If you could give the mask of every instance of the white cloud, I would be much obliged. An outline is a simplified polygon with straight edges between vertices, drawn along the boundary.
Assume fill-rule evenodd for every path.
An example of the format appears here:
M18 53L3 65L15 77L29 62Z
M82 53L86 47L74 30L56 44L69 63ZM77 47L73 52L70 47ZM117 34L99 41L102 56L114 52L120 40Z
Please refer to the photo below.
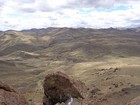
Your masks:
M17 30L24 29L32 28L53 27L86 27L97 28L118 27L124 27L139 26L140 24L140 11L139 13L140 8L139 3L140 5L140 1L136 0L85 0L0 0L0 19L1 17L0 26L0 30L15 29L19 29ZM126 8L124 6L129 7L125 9ZM113 9L116 8L117 6L117 9Z

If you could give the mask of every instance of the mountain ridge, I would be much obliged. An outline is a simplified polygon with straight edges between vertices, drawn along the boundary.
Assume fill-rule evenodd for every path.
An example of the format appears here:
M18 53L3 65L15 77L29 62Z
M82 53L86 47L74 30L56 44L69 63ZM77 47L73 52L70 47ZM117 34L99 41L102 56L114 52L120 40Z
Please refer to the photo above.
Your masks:
M125 55L136 56L140 54L135 53L140 50L139 45L140 41L138 40L140 37L139 32L133 29L120 30L112 28L106 29L100 29L80 28L76 29L72 28L49 28L45 29L35 29L23 31L9 31L3 32L3 33L0 37L0 42L1 44L0 49L0 53L1 53L3 49L6 53L5 49L12 49L11 46L15 50L35 51L39 52L39 50L46 50L53 53L62 54L65 52L69 51L73 51L77 49L78 49L84 52L88 55L93 54L93 52L96 56L97 54L102 55L102 53L110 54L119 53L124 53L122 52L129 53ZM116 52L111 52L117 49ZM22 49L23 46L27 46L23 48ZM15 47L15 46L19 46L20 47ZM37 34L42 34L40 35ZM128 49L133 49L131 50Z

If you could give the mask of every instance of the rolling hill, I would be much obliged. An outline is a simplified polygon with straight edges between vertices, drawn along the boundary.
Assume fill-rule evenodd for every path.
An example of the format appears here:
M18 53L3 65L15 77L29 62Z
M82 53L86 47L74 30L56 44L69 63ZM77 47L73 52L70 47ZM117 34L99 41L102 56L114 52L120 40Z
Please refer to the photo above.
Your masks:
M130 100L138 96L140 93L139 84L140 86L140 62L139 64L140 56L140 33L139 28L125 29L113 29L115 28L104 29L76 28L55 28L51 27L46 29L35 29L18 31L12 30L0 32L0 80L10 84L14 87L20 92L25 95L28 101L39 102L42 100L43 91L41 85L44 78L48 73L59 71L65 72L65 73L86 83L87 86L92 89L97 88L101 91L95 95L97 101L99 101L99 105L116 105L114 104L124 105Z

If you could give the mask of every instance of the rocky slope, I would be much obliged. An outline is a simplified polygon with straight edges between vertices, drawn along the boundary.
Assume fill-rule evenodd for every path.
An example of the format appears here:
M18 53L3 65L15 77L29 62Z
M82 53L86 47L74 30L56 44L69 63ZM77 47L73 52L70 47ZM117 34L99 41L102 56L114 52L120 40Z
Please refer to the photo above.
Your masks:
M29 105L23 96L18 93L12 88L5 84L1 82L0 83L0 105Z
M47 74L54 73L58 71L62 71L67 75L72 77L73 79L82 81L90 89L90 93L89 97L93 99L90 103L101 105L125 105L131 100L139 96L140 92L140 87L139 89L140 81L140 33L139 29L112 29L114 28L106 29L90 29L80 28L76 29L72 28L49 28L47 29L37 29L18 31L12 31L0 32L0 80L8 84L13 86L17 91L24 95L29 103L33 103L35 102L39 104L44 96L42 87L43 81Z

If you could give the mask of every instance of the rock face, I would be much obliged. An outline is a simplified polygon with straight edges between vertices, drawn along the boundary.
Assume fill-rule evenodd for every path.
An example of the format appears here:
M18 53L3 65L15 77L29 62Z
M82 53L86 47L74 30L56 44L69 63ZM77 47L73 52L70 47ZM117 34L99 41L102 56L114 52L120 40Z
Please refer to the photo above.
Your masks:
M24 97L16 92L16 91L7 85L1 82L0 83L0 105L28 105L28 104Z
M131 101L132 102L125 104L128 105L140 105L140 96L135 98Z
M59 72L56 73L47 75L44 81L44 86L43 84L44 90L44 94L43 105L56 105L54 104L60 105L64 105L72 98L78 101L73 101L72 104L73 105L74 105L73 103L80 103L80 100L82 100L87 97L86 96L87 89L85 85L85 84L80 81L69 78L66 74ZM77 105L79 104L75 104Z

